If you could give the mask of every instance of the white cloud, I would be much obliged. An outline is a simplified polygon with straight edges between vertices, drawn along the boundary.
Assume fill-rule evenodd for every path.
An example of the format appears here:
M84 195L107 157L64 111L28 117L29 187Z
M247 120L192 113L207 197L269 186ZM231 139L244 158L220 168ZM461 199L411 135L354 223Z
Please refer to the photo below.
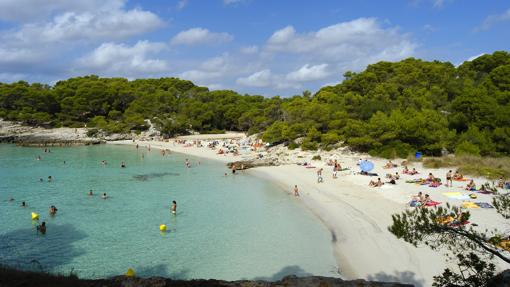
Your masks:
M273 79L272 80L273 75L269 69L265 69L260 71L259 71L252 74L247 77L238 78L236 81L239 84L244 86L255 87L268 87L272 85Z
M206 80L221 78L223 76L228 72L229 68L229 54L225 54L220 56L208 59L198 66L198 68L190 70L183 72L178 76L181 78L202 83Z
M16 43L52 43L79 40L118 39L125 38L152 30L163 25L159 17L151 12L135 9L127 11L119 9L115 10L78 13L74 12L68 12L55 16L52 21L44 24L38 23L32 23L23 25L19 30L11 34L4 37Z
M227 5L237 4L245 1L243 0L223 0L224 4Z
M91 53L78 60L78 70L84 70L88 72L94 72L102 75L131 77L136 76L146 77L151 75L155 75L169 71L167 61L156 59L151 59L147 57L150 54L157 53L164 49L165 45L161 43L154 43L146 41L140 41L131 47L123 44L109 43L104 43L97 48Z
M442 7L444 5L445 1L446 0L433 0L433 6L436 7Z
M498 23L508 21L510 21L510 9L508 9L508 10L501 14L493 15L488 16L483 22L480 26L474 28L474 31L477 32L487 30Z
M477 55L476 55L468 58L467 61L472 61L478 58L479 57L484 56L482 55L486 55L486 53L482 53Z
M225 89L223 85L222 84L214 83L212 84L208 84L204 86L206 86L210 89L208 90L220 90Z
M331 74L328 70L328 64L323 64L311 66L308 64L306 64L297 70L287 74L286 79L291 81L298 82L302 82L313 81L322 79L326 78Z
M0 73L0 82L6 83L10 83L15 82L22 80L26 80L26 76L25 74L15 73Z
M16 49L4 48L0 47L0 65L4 67L10 64L30 64L39 61L45 57L41 54L34 50L28 49Z
M254 54L258 53L259 49L258 46L254 45L252 46L242 47L240 50L241 53L246 54Z
M188 1L189 0L180 0L177 4L176 6L178 10L180 10L184 8L186 5L187 7Z
M413 55L417 45L408 39L407 35L401 34L397 28L385 28L374 18L360 18L355 20L340 23L323 28L316 31L305 33L297 33L293 27L289 26L274 32L267 42L264 52L276 54L300 54L309 61L319 61L334 65L340 65L340 68L351 68L360 69L370 63L382 60L394 61Z
M271 87L277 89L296 89L301 88L301 84L288 81L281 75L277 75L272 73L270 69L265 69L254 73L246 77L237 78L236 83L242 86L261 88Z
M194 28L179 32L177 35L172 38L171 43L175 45L187 45L210 44L219 44L229 42L233 40L233 36L229 34L224 32L220 33L211 32L207 29L198 27Z
M126 0L45 0L0 0L0 20L15 21L35 21L43 19L52 14L56 13L71 12L71 11L78 12L108 11L120 9L124 4Z

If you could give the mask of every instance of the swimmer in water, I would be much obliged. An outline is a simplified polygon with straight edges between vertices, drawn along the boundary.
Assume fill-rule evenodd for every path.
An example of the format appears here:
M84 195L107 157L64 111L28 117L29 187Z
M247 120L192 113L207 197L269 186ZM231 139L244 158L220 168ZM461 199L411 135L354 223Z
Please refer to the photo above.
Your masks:
M89 189L88 196L93 196L93 192L94 191L90 190Z
M12 196L8 201L11 202L15 200Z
M21 207L26 207L27 206L25 202L26 201L22 201Z
M103 199L107 199L108 197L106 193L102 193L104 194L100 197Z
M48 176L48 182L51 182L52 180L52 176Z
M49 210L49 214L53 216L56 215L56 214L58 210L53 204L52 206L50 206Z
M43 179L41 178L38 180L41 182L43 182Z
M41 156L39 154L36 159L39 160L41 160Z
M172 214L176 214L176 210L177 206L175 199L172 203L171 210Z
M41 234L45 234L46 232L46 223L44 222L42 222L42 224L38 226L37 227L37 231L41 233Z
M121 168L125 168L126 166L125 162L123 160L121 163Z

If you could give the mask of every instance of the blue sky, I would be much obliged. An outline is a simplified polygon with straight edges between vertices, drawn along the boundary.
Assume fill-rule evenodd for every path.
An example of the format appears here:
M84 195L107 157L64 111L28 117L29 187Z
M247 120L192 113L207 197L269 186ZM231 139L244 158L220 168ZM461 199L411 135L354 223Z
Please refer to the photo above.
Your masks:
M510 50L510 1L443 0L360 1L208 0L155 0L151 1L105 0L0 0L0 82L9 82L22 80L52 84L59 80L81 75L94 74L107 77L147 78L152 77L179 77L213 89L231 89L242 93L290 96L308 90L315 91L325 85L339 83L345 71L361 71L369 64L382 60L395 61L409 57L447 61L456 65L473 57L498 50Z

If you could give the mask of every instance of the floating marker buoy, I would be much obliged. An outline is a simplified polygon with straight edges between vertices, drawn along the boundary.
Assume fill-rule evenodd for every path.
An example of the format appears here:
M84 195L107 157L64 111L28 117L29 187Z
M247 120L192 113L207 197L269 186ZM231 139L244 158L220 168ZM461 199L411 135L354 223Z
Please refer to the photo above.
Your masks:
M161 224L160 227L160 231L166 231L167 228L165 224Z
M32 220L38 220L39 219L39 215L36 213L32 212L31 215Z
M128 269L125 275L128 277L134 277L135 275L135 273L133 269L132 268L128 268Z

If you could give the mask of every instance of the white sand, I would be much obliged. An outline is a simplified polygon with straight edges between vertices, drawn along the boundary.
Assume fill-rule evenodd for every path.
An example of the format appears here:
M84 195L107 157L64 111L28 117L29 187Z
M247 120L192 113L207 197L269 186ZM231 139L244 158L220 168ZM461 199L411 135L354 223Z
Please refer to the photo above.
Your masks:
M458 205L464 201L445 197L442 192L459 192L469 194L462 188L467 182L455 182L453 187L441 186L437 188L405 183L405 180L427 176L430 171L444 181L447 169L424 169L419 163L408 167L416 167L420 174L413 176L401 174L403 168L386 169L382 168L386 161L381 159L368 158L377 166L374 170L384 182L386 173L400 172L401 178L396 185L387 184L379 188L368 187L368 182L378 177L361 176L349 171L340 172L337 179L332 179L332 167L325 165L324 161L311 161L318 168L310 169L295 164L251 169L246 173L273 181L291 196L293 185L297 184L301 194L299 198L331 231L334 248L342 276L347 279L361 278L385 281L396 281L412 283L416 286L431 286L433 276L440 274L447 264L446 259L441 252L433 251L425 246L416 248L391 234L387 228L392 223L391 215L406 210L411 196L421 191L429 194L433 200ZM170 142L138 142L141 148L150 144L151 148L159 148L200 157L228 162L240 160L251 156L217 155L215 151L205 147L188 147ZM471 222L478 223L480 230L497 228L507 232L510 226L494 209L483 209L469 209L472 215ZM350 167L352 171L358 171L356 164L360 156L355 154L336 155L343 167ZM310 161L313 153L290 151L283 156L294 156L293 160ZM324 183L317 183L316 169L324 166ZM491 195L477 194L478 198L474 200L470 199L465 201L479 201L491 203ZM508 266L496 258L497 268L501 270ZM134 145L133 141L122 141L113 143ZM482 179L474 179L478 185L487 181Z

